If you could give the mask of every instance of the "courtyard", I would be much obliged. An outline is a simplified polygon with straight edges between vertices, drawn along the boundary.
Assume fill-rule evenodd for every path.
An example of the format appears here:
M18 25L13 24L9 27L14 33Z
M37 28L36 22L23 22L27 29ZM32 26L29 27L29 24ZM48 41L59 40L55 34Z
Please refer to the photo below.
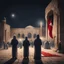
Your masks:
M42 48L41 50L48 53L59 55L58 57L52 56L54 57L50 56L51 57L47 56L47 57L43 55L41 58L42 62L42 64L64 64L64 54L59 53L49 49L46 49ZM12 48L10 46L8 49L4 50L5 49L0 49L0 64L4 64L12 58ZM22 64L23 58L23 47L20 49L19 47L17 53L17 59L12 63L15 64ZM34 47L30 47L29 50L29 63L27 64L35 64L33 57L34 57Z

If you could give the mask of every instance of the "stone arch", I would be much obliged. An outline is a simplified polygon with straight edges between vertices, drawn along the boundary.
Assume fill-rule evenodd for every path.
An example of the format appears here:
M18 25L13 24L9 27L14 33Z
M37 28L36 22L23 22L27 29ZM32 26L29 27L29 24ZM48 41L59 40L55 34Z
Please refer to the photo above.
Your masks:
M19 34L18 32L17 37L20 38L21 36L20 32Z
M54 17L53 10L50 10L47 15L47 24L46 22L47 26L46 28L47 34L47 40L49 40L48 37L49 36L48 33L48 20L51 15L52 17L52 23L54 20L53 19Z
M47 20L49 17L49 16L53 15L53 10L50 10L47 15Z
M33 38L36 38L37 36L37 34L35 34L34 33Z
M22 34L22 38L26 37L24 36L26 35Z
M28 38L32 38L32 34L30 33L28 33L27 36Z
M55 47L53 48L57 49L58 48L58 44L60 40L60 16L58 7L58 3L57 0L55 1L56 0L52 0L46 8L45 10L45 14L46 24L46 40L50 41L51 40L52 41L53 40L55 44ZM48 34L48 19L51 14L53 14L53 39L50 39L49 35ZM55 4L54 5L54 3L55 3Z

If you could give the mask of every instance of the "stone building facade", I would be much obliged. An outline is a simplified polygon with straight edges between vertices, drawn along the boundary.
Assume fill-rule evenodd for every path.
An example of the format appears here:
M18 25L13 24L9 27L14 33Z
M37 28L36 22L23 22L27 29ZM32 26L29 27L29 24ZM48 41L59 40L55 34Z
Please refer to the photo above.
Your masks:
M1 28L0 35L0 42L4 42L3 41L6 43L10 41L11 41L11 40L15 34L15 36L16 36L18 40L21 39L25 39L23 38L28 37L29 40L34 40L35 39L37 34L39 34L41 38L42 36L44 37L46 37L42 35L45 34L43 32L45 31L43 31L44 29L41 24L40 27L34 27L30 25L24 28L11 28L10 25L9 26L6 22L6 18L3 18L5 19L1 22L3 23L0 23L0 30ZM42 31L42 32L41 33L41 31Z
M57 48L60 41L60 15L58 5L58 1L56 0L52 0L46 8L45 10L45 14L46 24L46 38L48 41L52 41L53 40L55 44L55 48ZM49 16L50 16L53 15L53 29L52 33L53 35L53 39L50 38L48 32L48 20Z
M7 42L10 38L10 27L7 23L6 25L6 19L5 17L3 21L2 19L2 23L0 23L0 42L4 42L2 41Z
M50 39L49 35L48 34L48 27L47 29L48 22L48 18L52 13L53 15L53 33L54 39L55 47L57 50L59 42L61 41L61 47L63 54L64 52L64 5L63 7L64 1L62 0L51 0L51 1L48 5L45 10L45 14L46 24L46 39L50 41L51 40L53 39Z
M46 34L45 35L47 36L44 36L46 40L51 41L49 42L54 41L55 47L57 50L59 42L61 41L62 50L64 53L64 27L63 29L64 25L64 17L63 19L64 15L63 12L64 14L64 9L62 3L63 5L63 1L61 0L51 0L51 1L48 5L45 10L45 14L46 26ZM39 34L42 38L43 36L43 35L45 32L45 28L43 28L40 24L40 27L34 27L30 25L24 28L10 28L10 25L6 24L6 20L5 18L1 24L0 22L0 30L1 28L0 35L0 42L5 41L6 42L14 36L12 35L16 35L16 37L20 37L23 38L29 35L30 38L28 39L33 39L36 35L34 34ZM50 16L53 15L53 39L50 38L48 34L48 17ZM31 36L30 37L30 35L31 35ZM34 37L34 35L35 35L35 36Z
M58 5L60 13L60 37L62 49L63 54L64 52L64 0L58 0Z

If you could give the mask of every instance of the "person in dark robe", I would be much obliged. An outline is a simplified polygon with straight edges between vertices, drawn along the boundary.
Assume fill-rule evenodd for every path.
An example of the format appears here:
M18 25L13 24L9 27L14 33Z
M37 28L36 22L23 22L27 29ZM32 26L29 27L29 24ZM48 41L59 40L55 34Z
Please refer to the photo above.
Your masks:
M58 45L58 49L60 53L61 50L61 40Z
M6 49L6 44L3 40L3 48Z
M62 51L61 46L61 40L58 45L58 50L57 48L56 52L59 51L59 53Z
M46 41L45 45L45 49L50 49L50 45L49 41Z
M41 60L41 47L42 43L40 37L39 39L39 35L37 35L37 37L34 42L35 50L34 55L34 59L37 60Z
M17 51L18 39L17 41L16 36L14 36L11 42L12 48L12 58L18 59L17 58Z
M29 48L30 44L27 37L26 37L24 41L23 41L24 53L24 58L28 59L29 55Z

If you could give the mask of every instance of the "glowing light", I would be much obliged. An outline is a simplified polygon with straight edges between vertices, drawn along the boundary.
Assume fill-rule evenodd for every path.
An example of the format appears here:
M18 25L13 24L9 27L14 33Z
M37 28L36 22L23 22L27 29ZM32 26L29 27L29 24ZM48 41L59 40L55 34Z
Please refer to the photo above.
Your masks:
M15 16L15 14L11 14L12 18L16 17Z
M20 38L16 39L20 42L21 42L25 39Z
M47 39L44 37L40 37L41 40L44 41Z
M17 39L21 42L23 40L19 39Z
M42 28L43 23L44 22L40 21L40 25Z
M43 25L44 27L44 20L38 20L37 25L42 27Z

